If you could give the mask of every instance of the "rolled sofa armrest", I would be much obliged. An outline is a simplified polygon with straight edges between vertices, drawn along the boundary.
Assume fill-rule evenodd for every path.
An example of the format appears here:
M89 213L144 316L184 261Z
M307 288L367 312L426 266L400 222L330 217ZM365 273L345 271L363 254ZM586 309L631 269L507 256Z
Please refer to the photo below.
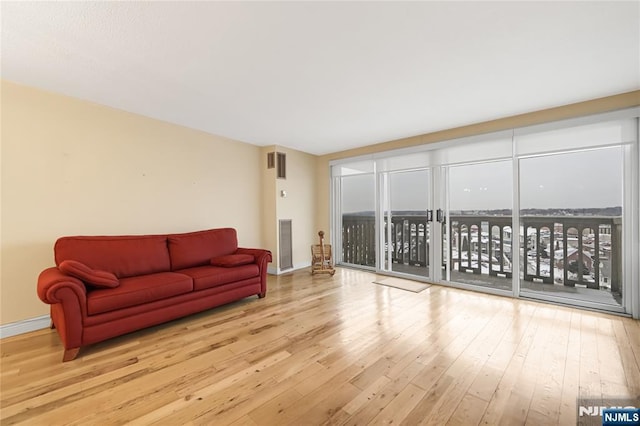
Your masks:
M86 304L86 287L82 281L74 277L64 274L56 267L52 267L44 270L39 274L37 289L39 298L44 302L48 304L52 304L63 303L65 298L70 295L60 292L61 289L66 288L70 289L77 298L80 304Z
M266 268L266 264L272 261L272 253L268 250L263 249L247 248L238 248L236 252L238 254L246 254L253 255L256 259L256 263L262 265L263 263Z
M58 268L53 267L43 270L38 278L37 289L39 298L44 302L51 305L51 318L66 349L79 348L82 344L83 319L87 314L87 292L84 283L80 280L62 273Z
M266 296L267 277L267 264L272 261L272 255L271 251L263 249L247 248L238 248L236 252L238 254L247 254L255 256L255 262L259 267L260 271L261 283L261 292L258 297L262 298Z

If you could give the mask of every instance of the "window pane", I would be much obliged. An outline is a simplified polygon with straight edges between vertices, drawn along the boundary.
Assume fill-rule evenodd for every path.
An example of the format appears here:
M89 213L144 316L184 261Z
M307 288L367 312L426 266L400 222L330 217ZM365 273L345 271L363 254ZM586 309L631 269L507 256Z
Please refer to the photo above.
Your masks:
M375 178L373 174L363 174L359 175L345 176L341 178L342 234L342 246L343 262L351 264L375 267L376 263L375 228Z
M622 301L621 268L622 240L623 164L623 149L616 147L520 159L520 207L521 241L520 245L521 269L521 287L524 292L607 305L621 306Z
M430 222L428 222L429 196L431 189L430 170L424 169L404 172L393 172L388 174L389 190L388 195L389 199L388 208L385 214L385 237L389 236L391 240L386 242L386 248L391 251L391 271L398 272L425 277L429 276Z
M493 162L449 167L449 228L445 237L450 238L450 244L442 244L449 249L448 263L449 277L451 281L483 286L497 289L512 290L512 182L513 178L511 161Z

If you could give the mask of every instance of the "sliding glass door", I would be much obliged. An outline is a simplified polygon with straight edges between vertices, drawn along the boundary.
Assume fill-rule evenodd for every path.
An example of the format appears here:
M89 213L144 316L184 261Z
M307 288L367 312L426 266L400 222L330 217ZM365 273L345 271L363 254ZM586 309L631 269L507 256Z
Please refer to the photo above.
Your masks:
M444 189L449 201L445 239L445 246L449 248L445 258L447 267L444 280L495 289L512 291L512 264L513 260L512 241L513 235L512 226L512 162L507 160L473 164L465 164L448 167L447 185Z
M335 245L334 256L337 263L375 269L378 250L376 235L376 190L374 164L370 161L346 163L332 168L333 180L333 219L334 225L332 235L333 244Z
M375 187L373 174L363 174L361 175L346 176L342 178L342 223L343 261L349 264L376 267L375 220Z
M579 120L547 124L442 143L419 150L333 166L334 186L334 242L338 248L338 263L374 269L381 273L412 276L424 280L518 297L525 297L616 312L640 314L639 219L638 118L613 117L602 121Z
M383 205L382 212L384 220L383 239L385 248L383 255L382 270L424 277L430 277L430 228L433 214L430 197L431 191L431 172L428 168L418 170L381 173L381 185L383 189Z

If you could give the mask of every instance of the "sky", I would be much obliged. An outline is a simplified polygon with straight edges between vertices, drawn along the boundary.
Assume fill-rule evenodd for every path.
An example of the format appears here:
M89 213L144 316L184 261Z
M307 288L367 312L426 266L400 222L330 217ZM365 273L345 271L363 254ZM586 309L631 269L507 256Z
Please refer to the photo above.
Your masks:
M534 208L588 208L622 206L623 158L622 147L613 147L601 149L520 159L520 205L521 209ZM450 209L455 210L487 210L512 208L512 184L513 180L512 161L504 161L449 167ZM430 179L425 171L390 173L390 181L392 210L426 210ZM375 180L372 174L343 177L343 213L374 210Z

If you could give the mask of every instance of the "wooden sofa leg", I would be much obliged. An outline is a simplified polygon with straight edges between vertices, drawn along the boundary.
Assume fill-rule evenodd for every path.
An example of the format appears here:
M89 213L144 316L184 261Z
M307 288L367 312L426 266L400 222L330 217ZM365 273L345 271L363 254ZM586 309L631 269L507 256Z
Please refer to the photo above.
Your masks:
M65 349L63 357L63 362L74 360L77 356L79 352L80 348L79 347L77 348Z
M50 329L55 329L55 325L53 321L54 320L51 320L50 325Z
M264 293L259 293L258 296L260 299L265 297L266 296L266 292Z

